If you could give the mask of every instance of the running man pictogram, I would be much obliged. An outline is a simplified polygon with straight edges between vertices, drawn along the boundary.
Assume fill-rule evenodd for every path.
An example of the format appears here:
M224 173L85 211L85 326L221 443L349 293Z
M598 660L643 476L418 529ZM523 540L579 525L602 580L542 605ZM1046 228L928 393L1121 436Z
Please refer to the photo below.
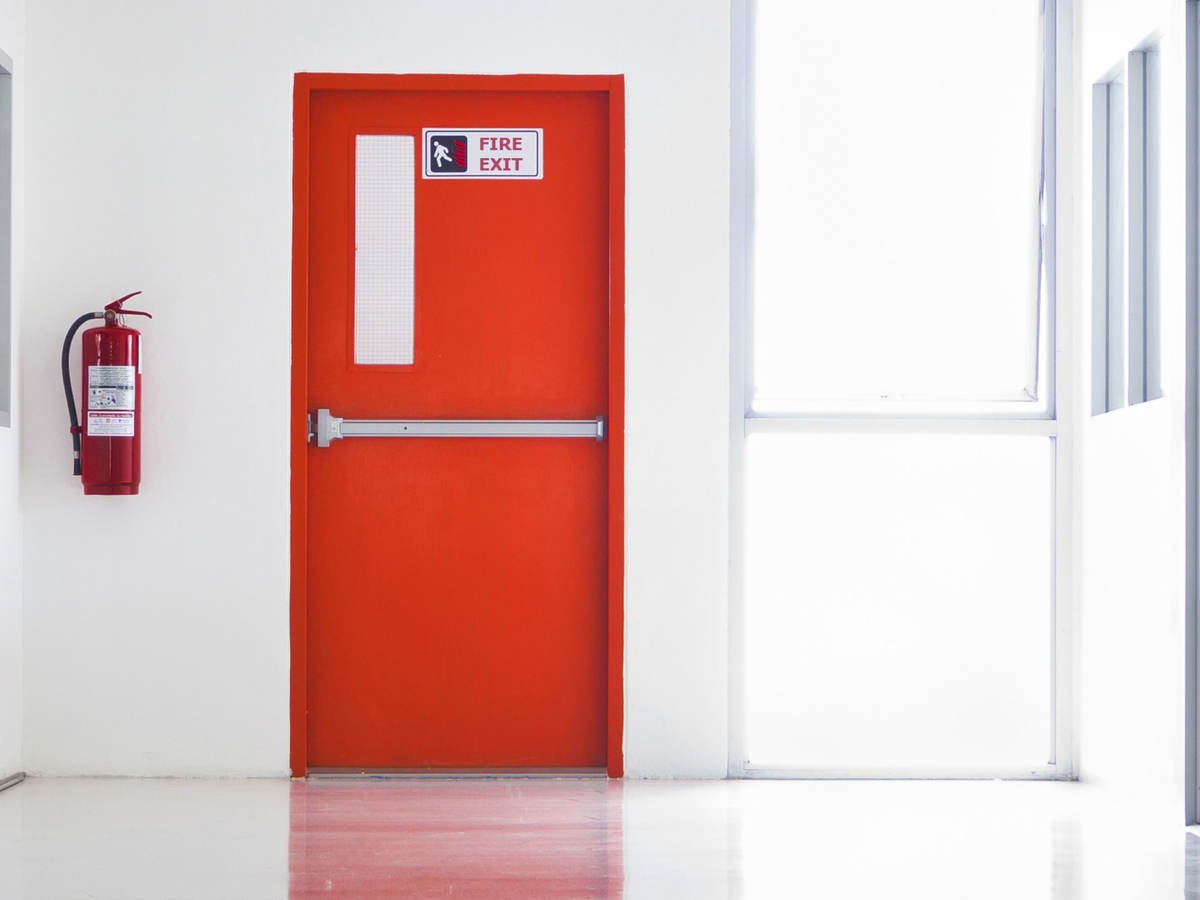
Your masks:
M434 163L440 169L445 164L453 161L452 156L444 144L437 140L433 140L434 154Z
M426 172L431 175L453 175L466 172L468 168L468 152L467 139L465 135L449 133L436 133L428 135Z

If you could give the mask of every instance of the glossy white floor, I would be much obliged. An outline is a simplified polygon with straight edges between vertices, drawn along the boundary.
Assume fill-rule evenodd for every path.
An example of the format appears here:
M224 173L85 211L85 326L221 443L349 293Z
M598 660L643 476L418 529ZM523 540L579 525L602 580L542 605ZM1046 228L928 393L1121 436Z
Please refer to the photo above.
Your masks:
M0 794L0 898L155 898L413 897L882 898L1038 900L1042 898L1200 898L1200 838L1167 821L1112 804L1100 790L1081 784L970 782L610 782L603 780L195 780L31 779Z

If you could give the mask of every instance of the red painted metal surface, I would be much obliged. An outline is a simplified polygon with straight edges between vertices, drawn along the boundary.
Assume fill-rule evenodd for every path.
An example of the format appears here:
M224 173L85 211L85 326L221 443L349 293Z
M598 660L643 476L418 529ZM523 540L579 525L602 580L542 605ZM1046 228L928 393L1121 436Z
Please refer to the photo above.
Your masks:
M622 228L623 198L620 79L558 77L298 76L296 98L295 366L293 389L293 772L317 766L490 768L604 766L620 776L623 538ZM532 182L416 181L416 365L373 367L352 364L353 139L356 133L414 134L421 153L421 127L544 128L545 178ZM321 450L304 445L303 412L320 407L349 418L609 418L609 439L352 439Z
M139 492L140 478L141 418L142 394L140 364L140 332L114 323L85 331L82 336L82 410L80 454L84 494L133 495ZM92 433L89 428L89 371L95 366L112 367L131 367L135 369L134 409L121 411L116 414L131 416L133 421L132 435L114 436Z

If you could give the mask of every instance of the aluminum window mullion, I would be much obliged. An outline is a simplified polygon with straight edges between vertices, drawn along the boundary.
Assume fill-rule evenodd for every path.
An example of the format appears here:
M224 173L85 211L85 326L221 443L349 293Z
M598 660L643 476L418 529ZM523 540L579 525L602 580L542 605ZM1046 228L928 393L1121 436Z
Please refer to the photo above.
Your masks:
M744 422L744 434L797 433L831 434L844 433L879 434L965 434L1020 435L1054 437L1058 431L1058 422L1053 419L996 419L959 417L951 418L893 418L847 417L814 418L802 417L747 417Z
M1185 101L1185 188L1184 205L1185 227L1185 456L1186 460L1185 521L1186 544L1185 601L1185 665L1186 669L1185 708L1185 825L1196 825L1200 816L1200 679L1200 633L1197 622L1200 603L1200 446L1200 287L1200 118L1200 2L1188 0L1185 9Z
M1009 781L1058 780L1063 778L1063 772L1055 763L1044 766L987 768L959 766L944 767L936 766L876 766L847 768L800 766L794 767L759 766L746 766L742 773L744 777L766 780L810 780L817 781L840 780L864 781L869 780L1002 780Z
M1031 332L1028 336L1032 383L1025 388L1028 400L1041 402L1052 415L1056 405L1055 302L1056 290L1057 202L1055 187L1057 180L1057 8L1053 0L1047 0L1042 9L1041 25L1042 68L1040 73L1041 135L1040 155L1041 163L1038 193L1037 288L1035 292Z
M731 24L731 132L730 165L731 186L730 209L730 480L729 503L730 546L729 575L727 708L728 723L726 767L729 777L744 777L745 744L744 659L744 541L741 536L744 528L745 451L744 420L752 404L753 364L752 304L754 179L753 152L753 29L755 0L735 0L730 4Z

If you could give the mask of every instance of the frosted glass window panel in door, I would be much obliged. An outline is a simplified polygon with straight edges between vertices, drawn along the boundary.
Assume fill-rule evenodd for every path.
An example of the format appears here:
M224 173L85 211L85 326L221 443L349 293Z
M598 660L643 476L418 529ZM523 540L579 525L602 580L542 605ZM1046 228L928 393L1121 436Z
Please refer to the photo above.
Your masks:
M760 434L748 438L745 611L745 746L749 768L850 769L1044 766L1049 759L1051 734L1052 441L1044 436Z
M381 365L409 365L413 364L414 321L414 203L415 137L407 135L362 135L356 135L355 178L354 360L356 364Z
M753 354L754 406L767 410L798 400L1025 400L1036 384L1042 165L1042 36L1038 0L985 4L940 0L813 4L763 0L756 4L753 155L755 176Z

